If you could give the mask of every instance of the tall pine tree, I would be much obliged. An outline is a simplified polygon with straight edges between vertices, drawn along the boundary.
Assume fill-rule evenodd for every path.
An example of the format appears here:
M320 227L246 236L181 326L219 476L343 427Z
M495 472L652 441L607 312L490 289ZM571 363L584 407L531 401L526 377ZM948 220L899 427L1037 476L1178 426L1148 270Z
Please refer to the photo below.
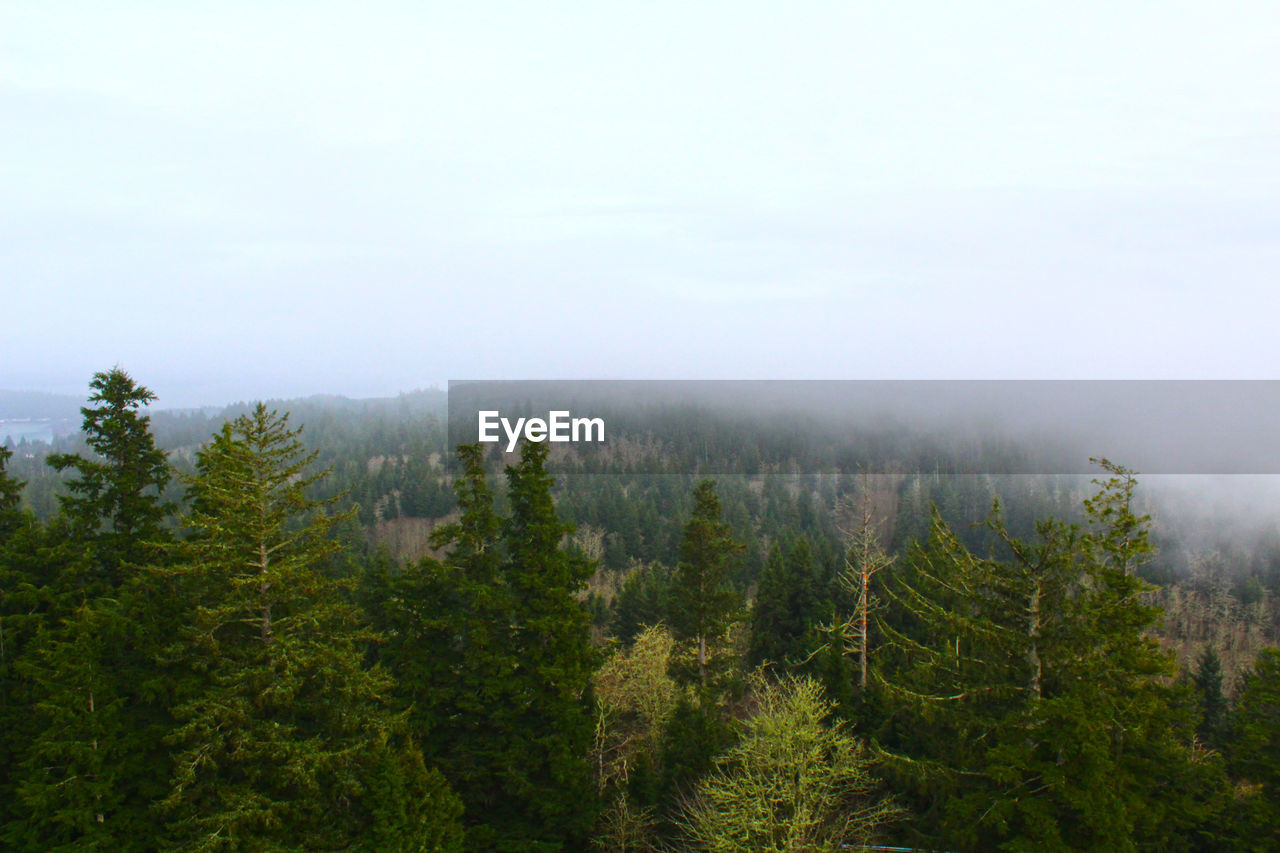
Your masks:
M729 582L735 559L746 549L733 540L729 526L721 520L721 507L714 480L702 480L694 490L694 506L679 546L679 557L669 590L669 622L677 640L693 644L696 656L698 682L707 685L709 644L721 635L738 613L741 603L739 594Z
M1243 799L1242 808L1246 836L1244 849L1260 851L1277 849L1280 844L1280 649L1265 649L1259 653L1253 669L1246 677L1239 697L1235 718L1235 741L1232 747L1232 770L1256 789Z
M509 517L497 515L480 444L459 447L463 473L454 484L461 515L457 521L437 529L431 543L449 550L441 560L425 559L395 580L387 618L393 630L383 656L396 671L403 697L414 705L415 730L465 803L469 851L542 851L584 849L595 812L595 791L587 762L594 725L590 680L597 658L589 642L589 616L580 596L593 567L562 547L570 527L559 520L551 495L552 479L545 469L546 445L526 442L518 465L507 468Z
M398 693L410 708L413 731L430 759L440 767L464 804L468 850L488 850L499 833L498 826L518 823L520 797L505 780L519 769L510 767L507 758L513 744L526 736L509 716L520 689L513 676L519 664L511 635L511 590L503 575L502 521L495 510L493 493L488 484L480 444L458 448L463 471L453 484L461 517L432 531L431 545L448 550L443 560L427 557L390 579L382 608L387 639L382 648L382 658L396 675Z
M157 558L156 544L167 537L162 522L173 507L160 498L172 475L165 454L156 447L149 426L150 419L140 411L157 398L153 392L137 383L119 366L109 371L96 373L91 381L89 402L99 404L82 408L84 439L92 455L51 454L46 461L58 471L73 470L77 476L66 484L69 494L60 496L61 510L71 522L77 537L90 544L106 590L114 591L122 584L127 566L140 566Z
M520 830L520 839L508 837L504 849L521 850L584 848L595 814L595 790L587 761L594 730L594 703L589 686L598 658L590 643L589 615L579 596L595 567L582 557L567 552L562 542L573 529L559 519L551 495L553 480L545 467L548 444L527 442L522 446L519 464L506 468L510 514L504 529L507 556L506 575L513 592L512 626L519 666L513 676L521 687L515 714L528 737L510 757L521 770L520 788L526 792L525 825Z
M1132 510L1135 481L1130 471L1103 461L1109 475L1085 507L1091 525L1084 530L1051 519L1038 522L1034 541L1021 541L1010 534L996 508L987 523L997 545L990 558L975 557L935 514L931 545L913 550L905 570L888 586L890 603L880 631L887 641L873 670L886 697L887 718L878 735L889 749L889 766L916 798L921 827L933 844L962 849L1054 850L1117 849L1174 849L1200 841L1224 790L1220 764L1196 753L1192 718L1171 691L1172 659L1150 635L1159 613L1146 603L1137 568L1148 551L1147 521Z
M805 660L821 641L814 629L816 602L815 580L809 543L804 536L794 542L784 558L781 546L776 543L769 553L751 613L751 635L748 651L749 664L771 663L783 667L793 666Z
M316 453L307 453L286 418L259 406L226 426L199 455L188 525L196 532L174 572L192 599L189 625L167 655L185 670L174 730L168 739L175 752L171 787L162 804L172 847L187 850L244 849L348 849L391 839L399 849L448 849L456 840L456 804L437 773L427 770L404 735L403 718L389 708L392 681L385 669L365 667L364 652L374 637L347 596L350 583L327 576L326 561L337 546L327 534L338 518L307 493L325 473L312 470Z
M57 470L73 470L77 476L67 483L69 494L60 497L62 513L42 535L27 525L26 571L14 586L26 609L25 624L38 626L15 671L36 711L18 767L17 799L25 806L12 836L37 850L65 846L128 850L147 848L148 808L161 783L164 770L158 743L166 718L150 677L156 638L134 607L134 588L147 577L142 567L161 558L168 535L163 523L170 508L161 497L171 475L165 455L156 448L147 417L140 411L156 397L118 368L93 375L89 403L99 404L82 408L84 438L91 455L53 454L48 460Z

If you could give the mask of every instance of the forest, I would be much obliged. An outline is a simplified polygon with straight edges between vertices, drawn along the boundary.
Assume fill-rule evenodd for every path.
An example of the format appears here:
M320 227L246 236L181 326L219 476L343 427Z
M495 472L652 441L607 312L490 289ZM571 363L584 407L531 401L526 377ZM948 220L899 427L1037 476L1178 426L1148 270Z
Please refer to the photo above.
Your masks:
M0 848L21 851L829 851L893 847L957 851L1266 851L1280 849L1280 535L1278 526L1198 529L1147 493L1142 476L1098 448L1088 476L985 474L982 463L1036 452L1000 441L960 446L939 436L882 428L813 435L785 420L731 420L687 405L646 414L639 431L612 435L589 469L569 452L526 441L512 459L476 443L453 446L441 391L364 401L318 397L181 412L152 409L156 396L120 367L93 375L78 436L0 446Z

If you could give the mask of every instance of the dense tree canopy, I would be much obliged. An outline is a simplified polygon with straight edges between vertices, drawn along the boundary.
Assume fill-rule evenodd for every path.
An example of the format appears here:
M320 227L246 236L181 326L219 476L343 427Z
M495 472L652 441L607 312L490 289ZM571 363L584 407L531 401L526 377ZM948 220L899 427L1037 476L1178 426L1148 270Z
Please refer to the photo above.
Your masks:
M551 477L549 457L572 472L576 459L528 442L506 470L478 444L460 448L457 470L447 468L440 418L415 398L384 403L300 401L293 417L256 403L222 413L142 413L154 396L119 369L94 375L81 440L62 439L48 458L38 446L0 447L0 846L13 850L306 849L475 851L821 849L868 840L947 850L1274 850L1277 839L1277 653L1259 650L1280 641L1275 543L1188 558L1163 529L1161 557L1133 473L1106 461L1095 485L911 472L907 441L881 435L878 446L908 467L875 483L838 472L802 477L780 473L831 453L790 431L733 425L724 434L686 411L626 445L613 474ZM686 462L748 466L750 474L700 482ZM636 474L634 453L669 452L669 475ZM864 498L862 534L841 528L856 497ZM1144 579L1180 577L1188 578L1157 591ZM904 810L885 824L885 794Z

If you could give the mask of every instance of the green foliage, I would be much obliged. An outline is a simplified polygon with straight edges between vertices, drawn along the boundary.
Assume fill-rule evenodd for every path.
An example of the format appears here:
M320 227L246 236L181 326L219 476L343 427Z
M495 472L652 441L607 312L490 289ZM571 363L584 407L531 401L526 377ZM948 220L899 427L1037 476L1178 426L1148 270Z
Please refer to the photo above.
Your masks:
M448 786L439 772L426 766L421 752L411 738L399 738L379 744L370 761L370 771L365 788L365 797L371 829L361 848L372 853L457 853L463 849L462 803Z
M21 516L19 509L24 483L10 476L8 469L8 464L13 450L0 444L0 541L4 541L16 527L20 520Z
M35 849L144 849L148 843L148 808L165 771L156 751L166 714L151 694L150 674L154 635L148 633L146 614L137 611L133 589L143 578L141 563L159 558L167 534L161 524L169 508L159 497L170 477L165 455L156 449L145 418L137 411L155 397L118 369L94 375L90 402L102 405L83 409L85 438L94 458L65 454L49 457L54 467L77 471L62 502L63 514L44 530L29 517L8 515L15 524L0 551L0 571L5 588L0 616L0 676L4 683L5 740L14 774L4 785L7 802L21 804L6 833L17 847ZM31 714L16 715L15 699L26 703Z
M389 579L383 604L386 635L381 657L397 675L397 693L410 708L413 731L430 759L441 768L464 804L470 849L483 849L484 840L493 836L488 822L505 812L505 758L516 736L513 723L501 717L517 700L518 687L510 676L517 665L510 640L510 591L502 577L501 520L494 509L493 495L487 483L479 444L458 448L464 471L454 484L461 515L458 521L437 528L432 537L432 546L450 548L443 562L427 558Z
M479 444L458 448L464 472L454 484L461 518L436 530L432 545L449 549L443 561L425 559L392 581L386 616L392 634L383 657L398 673L401 695L413 705L414 728L465 804L468 850L549 850L583 847L594 816L595 789L587 762L594 726L590 679L597 657L589 642L589 617L579 595L592 571L591 564L566 550L561 543L571 528L559 520L551 496L552 479L545 469L546 445L525 444L520 463L507 469L509 517L496 514Z
M630 648L619 650L596 672L593 679L597 706L596 743L592 764L597 768L597 785L603 790L615 782L624 784L636 766L656 767L664 728L676 706L679 696L678 687L668 673L674 642L666 626L659 625L644 629Z
M172 507L159 498L172 476L165 454L156 447L149 427L150 419L139 411L157 398L150 390L137 384L119 367L93 375L89 402L100 405L82 408L84 438L93 455L89 457L64 453L49 455L47 462L58 471L73 469L78 476L66 484L70 494L59 497L63 512L73 524L76 535L91 544L109 590L118 588L123 580L122 568L148 563L158 555L154 544L166 537L161 523Z
M612 632L623 643L631 643L644 627L659 624L665 620L669 596L670 574L665 568L657 566L642 566L631 571L627 576L613 602L614 616L612 623Z
M503 529L507 555L506 576L513 592L512 624L518 668L513 676L519 682L521 699L515 710L527 739L512 760L522 773L529 824L520 831L524 840L545 839L547 847L582 846L595 817L594 790L586 758L592 739L595 718L589 680L598 660L589 638L589 615L578 597L592 573L594 565L562 548L562 539L573 529L558 518L551 496L552 479L545 469L548 444L527 442L522 446L520 462L506 469L510 515Z
M32 700L29 687L17 672L16 664L23 650L42 625L41 598L37 576L40 567L32 564L40 529L32 517L19 510L22 483L9 475L7 468L12 451L0 445L0 828L7 824L11 816L16 817L15 773L18 755L27 742L24 722L29 722Z
M879 554L869 643L862 641L860 561L840 539L831 509L856 486L851 476L791 477L776 472L834 457L794 430L679 433L669 467L727 452L756 476L694 486L690 475L635 475L638 457L668 440L661 430L618 456L619 476L577 477L553 486L543 461L522 458L499 495L490 490L480 447L462 448L465 471L451 482L439 464L444 434L435 417L351 400L300 405L314 459L278 485L299 487L278 513L265 590L256 542L252 453L242 454L245 435L217 436L195 463L190 449L222 416L142 414L151 394L114 370L97 376L86 418L87 451L63 441L53 456L70 479L62 516L38 445L0 451L0 847L18 850L199 848L203 818L226 816L225 849L571 850L584 848L598 799L608 803L590 841L600 849L674 849L679 804L730 767L715 764L747 729L753 701L726 689L743 652L787 666L801 659L825 680L849 730L875 738L898 797L918 812L896 840L934 849L1276 850L1279 815L1271 769L1275 663L1261 658L1241 697L1241 714L1223 723L1222 668L1205 653L1182 684L1153 637L1161 622L1149 592L1153 552L1130 472L1110 464L1081 515L1076 486L1018 489L999 478L906 475L883 495L897 560ZM1259 621L1269 618L1280 550L1245 549L1223 561L1236 568L1235 595ZM597 675L594 706L581 580L591 570L582 553L603 557L594 607L629 648ZM168 474L158 442L182 471L193 472L189 543L167 541L163 494ZM430 559L406 517L439 519L456 501L461 515L432 534ZM564 519L588 525L602 547L566 552ZM738 618L739 592L758 585L749 644ZM1162 538L1161 577L1177 578L1179 551ZM681 640L660 655L652 646L661 621ZM885 435L874 453L900 458L901 441ZM21 479L33 481L24 496L45 521L20 508ZM1014 497L977 526L996 494ZM1230 673L1244 648L1220 646ZM863 651L869 653L869 689L859 691ZM831 621L821 637L811 631L816 612ZM333 464L335 475L313 480L310 471ZM1251 622L1247 645L1269 638ZM337 511L360 501L359 521ZM789 542L766 560L765 543ZM1224 755L1236 789L1224 785Z
M889 646L881 650L878 676L889 705L893 725L882 729L894 775L912 790L923 815L920 825L936 843L970 849L1048 850L1121 849L1178 849L1194 843L1221 804L1222 769L1196 751L1193 718L1169 687L1174 663L1149 634L1160 613L1143 601L1147 589L1136 569L1149 548L1145 520L1130 511L1135 482L1130 471L1101 462L1111 475L1085 505L1091 526L1084 532L1053 519L1040 522L1033 543L1011 536L996 507L987 523L999 546L998 557L976 558L935 515L930 546L913 551L906 574L889 588L892 605L881 628Z
M1222 746L1229 709L1229 703L1223 691L1223 678L1221 661L1216 649L1207 645L1197 660L1196 669L1193 678L1200 702L1201 720L1197 731L1203 742L1209 746L1216 748Z
M663 733L679 699L678 687L668 673L674 641L665 626L657 625L643 630L630 648L618 650L593 676L597 709L595 742L591 757L599 793L611 804L601 816L594 840L602 849L650 849L657 839L656 805L638 805L631 789L631 780L640 780L640 786L651 786L660 774Z
M1231 751L1231 767L1246 783L1243 807L1246 822L1245 837L1250 850L1274 850L1280 842L1280 649L1267 649L1260 653L1238 698L1235 719L1235 742Z
M668 607L670 624L676 639L696 644L698 681L707 684L708 643L723 633L740 608L740 595L729 583L734 560L744 550L744 546L733 540L729 526L721 521L721 508L714 481L704 480L694 489L694 506L679 547L679 558L671 582Z
M748 663L754 665L768 662L782 666L792 666L808 658L818 641L814 630L816 599L814 570L808 540L802 537L795 541L784 560L781 546L775 543L766 562L750 617L751 637L748 652Z
M113 641L119 642L122 629L116 608L109 602L86 603L66 618L55 636L40 643L19 665L33 685L40 728L25 753L17 792L26 815L10 828L12 842L21 849L144 849L145 812L129 814L126 795L139 768L130 755L124 701L109 665L108 652Z
M348 583L328 577L321 569L336 546L326 535L337 519L306 494L324 473L310 471L316 454L306 452L286 419L260 404L250 413L227 425L199 455L197 476L191 481L192 511L186 522L195 532L173 574L190 595L189 624L166 654L184 670L173 730L166 741L174 748L172 785L162 804L172 848L192 850L293 848L340 849L390 831L375 820L388 818L387 744L403 728L402 718L388 708L392 682L387 671L363 666L364 648L374 638L347 597ZM448 836L449 809L428 819L415 807L399 823L404 845ZM398 782L419 790L396 795L424 807L443 798L437 777L420 773Z
M682 821L689 839L696 849L726 853L758 853L762 851L839 851L848 845L869 843L879 830L898 815L897 808L873 794L878 783L871 771L873 763L866 748L846 731L843 722L827 723L833 709L817 682L805 677L773 682L757 675L750 689L754 710L743 723L741 740L716 760L716 771L701 781Z
M697 782L713 769L715 757L735 741L735 733L719 707L704 693L700 698L686 694L680 696L666 723L658 767L646 773L637 773L632 784L632 791L642 803L666 810L690 793Z

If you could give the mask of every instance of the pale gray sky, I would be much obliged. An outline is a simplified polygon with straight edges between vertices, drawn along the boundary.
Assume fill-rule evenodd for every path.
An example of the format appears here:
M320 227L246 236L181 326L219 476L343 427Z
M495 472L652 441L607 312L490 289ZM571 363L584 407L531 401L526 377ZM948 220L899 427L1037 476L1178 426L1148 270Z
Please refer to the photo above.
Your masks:
M91 373L121 363L171 406L325 392L376 396L459 378L1280 378L1280 295L1280 4L1266 3L506 3L81 3L9 1L0 12L0 272L5 308L0 387L83 393Z

